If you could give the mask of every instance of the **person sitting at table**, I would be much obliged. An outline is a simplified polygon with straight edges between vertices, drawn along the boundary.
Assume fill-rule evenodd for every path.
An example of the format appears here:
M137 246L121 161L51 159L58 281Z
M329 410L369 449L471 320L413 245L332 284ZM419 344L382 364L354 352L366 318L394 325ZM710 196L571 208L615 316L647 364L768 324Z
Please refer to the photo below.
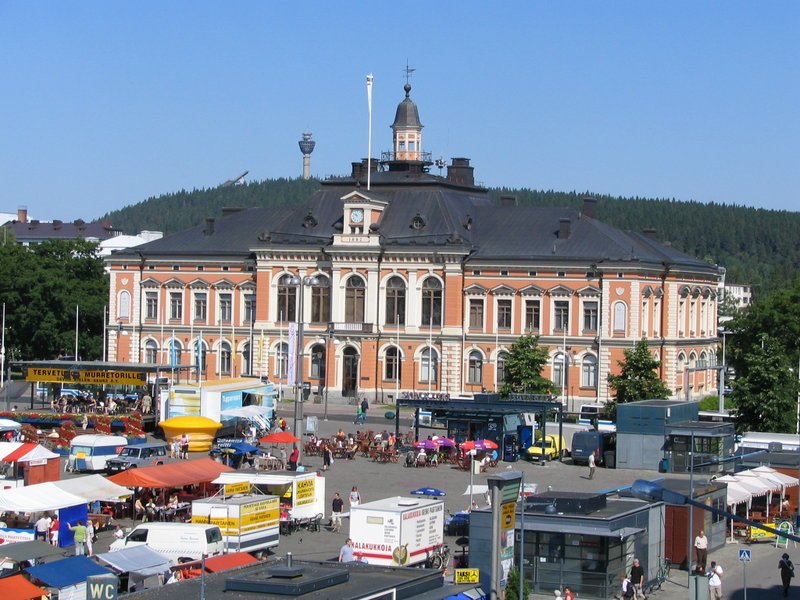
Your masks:
M342 440L346 437L346 435L341 427L336 434L335 438Z
M152 521L156 520L157 508L155 503L151 497L145 505L146 517L148 521Z
M429 464L432 466L438 466L438 454L435 450L430 454L429 459Z
M356 445L352 442L345 450L344 454L346 459L350 460L354 459L357 449Z
M423 465L427 464L427 454L424 448L420 448L416 458L417 462L417 464Z

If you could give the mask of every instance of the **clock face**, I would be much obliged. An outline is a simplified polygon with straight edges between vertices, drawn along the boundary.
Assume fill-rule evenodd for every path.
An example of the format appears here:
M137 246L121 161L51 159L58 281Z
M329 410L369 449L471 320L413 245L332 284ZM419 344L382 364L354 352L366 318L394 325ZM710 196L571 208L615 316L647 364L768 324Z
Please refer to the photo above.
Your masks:
M351 221L355 223L359 223L363 222L364 218L364 213L362 209L353 209L351 212Z

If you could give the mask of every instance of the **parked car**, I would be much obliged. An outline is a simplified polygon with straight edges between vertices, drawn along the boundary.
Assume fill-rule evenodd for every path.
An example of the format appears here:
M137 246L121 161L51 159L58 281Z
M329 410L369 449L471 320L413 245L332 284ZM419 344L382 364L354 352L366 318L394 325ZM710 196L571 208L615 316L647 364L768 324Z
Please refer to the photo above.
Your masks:
M531 460L538 460L543 456L548 460L555 459L564 456L567 451L566 443L563 436L553 435L546 435L544 438L536 440L534 444L527 449L527 457Z
M106 461L106 473L117 473L131 468L151 466L172 462L169 456L169 451L167 445L163 443L147 443L130 445L124 448L117 457L110 459Z

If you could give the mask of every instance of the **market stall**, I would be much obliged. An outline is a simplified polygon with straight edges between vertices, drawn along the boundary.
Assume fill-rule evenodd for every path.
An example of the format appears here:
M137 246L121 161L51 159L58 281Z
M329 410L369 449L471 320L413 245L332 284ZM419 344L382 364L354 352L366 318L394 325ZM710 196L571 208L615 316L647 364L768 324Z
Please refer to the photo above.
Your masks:
M49 481L56 481L60 479L60 456L35 443L29 442L5 442L0 444L0 487L7 489L36 484Z
M220 464L209 458L200 458L192 460L127 470L109 477L108 480L116 484L129 487L156 488L176 488L208 482L215 480L223 473L234 471L231 467Z
M26 572L34 582L53 591L57 592L59 600L85 600L87 596L86 587L86 580L88 576L103 575L114 575L113 571L100 565L86 556L75 556L53 562L28 568Z
M93 555L95 558L121 576L127 576L129 582L135 582L137 591L142 590L142 584L147 577L164 574L170 572L170 559L145 545L126 547L116 551Z
M9 600L38 600L48 595L48 591L33 584L21 574L0 579L0 597Z
M194 452L205 452L209 451L213 444L216 433L222 426L222 424L209 418L200 416L177 416L161 422L159 424L163 431L166 438L169 442L186 434L189 438L189 451Z

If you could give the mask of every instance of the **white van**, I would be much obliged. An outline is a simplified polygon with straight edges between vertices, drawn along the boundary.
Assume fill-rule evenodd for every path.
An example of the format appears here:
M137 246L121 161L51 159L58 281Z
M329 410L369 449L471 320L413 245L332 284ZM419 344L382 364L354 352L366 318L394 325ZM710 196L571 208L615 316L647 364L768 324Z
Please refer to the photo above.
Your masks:
M123 436L96 434L86 434L77 436L71 440L67 469L71 471L105 471L107 460L118 456L122 449L128 445L128 440Z
M160 523L154 522L138 524L125 538L113 542L110 547L110 551L116 551L130 546L145 545L169 558L173 564L177 564L180 559L200 560L204 554L209 557L224 554L224 542L219 526L200 524L178 523Z

